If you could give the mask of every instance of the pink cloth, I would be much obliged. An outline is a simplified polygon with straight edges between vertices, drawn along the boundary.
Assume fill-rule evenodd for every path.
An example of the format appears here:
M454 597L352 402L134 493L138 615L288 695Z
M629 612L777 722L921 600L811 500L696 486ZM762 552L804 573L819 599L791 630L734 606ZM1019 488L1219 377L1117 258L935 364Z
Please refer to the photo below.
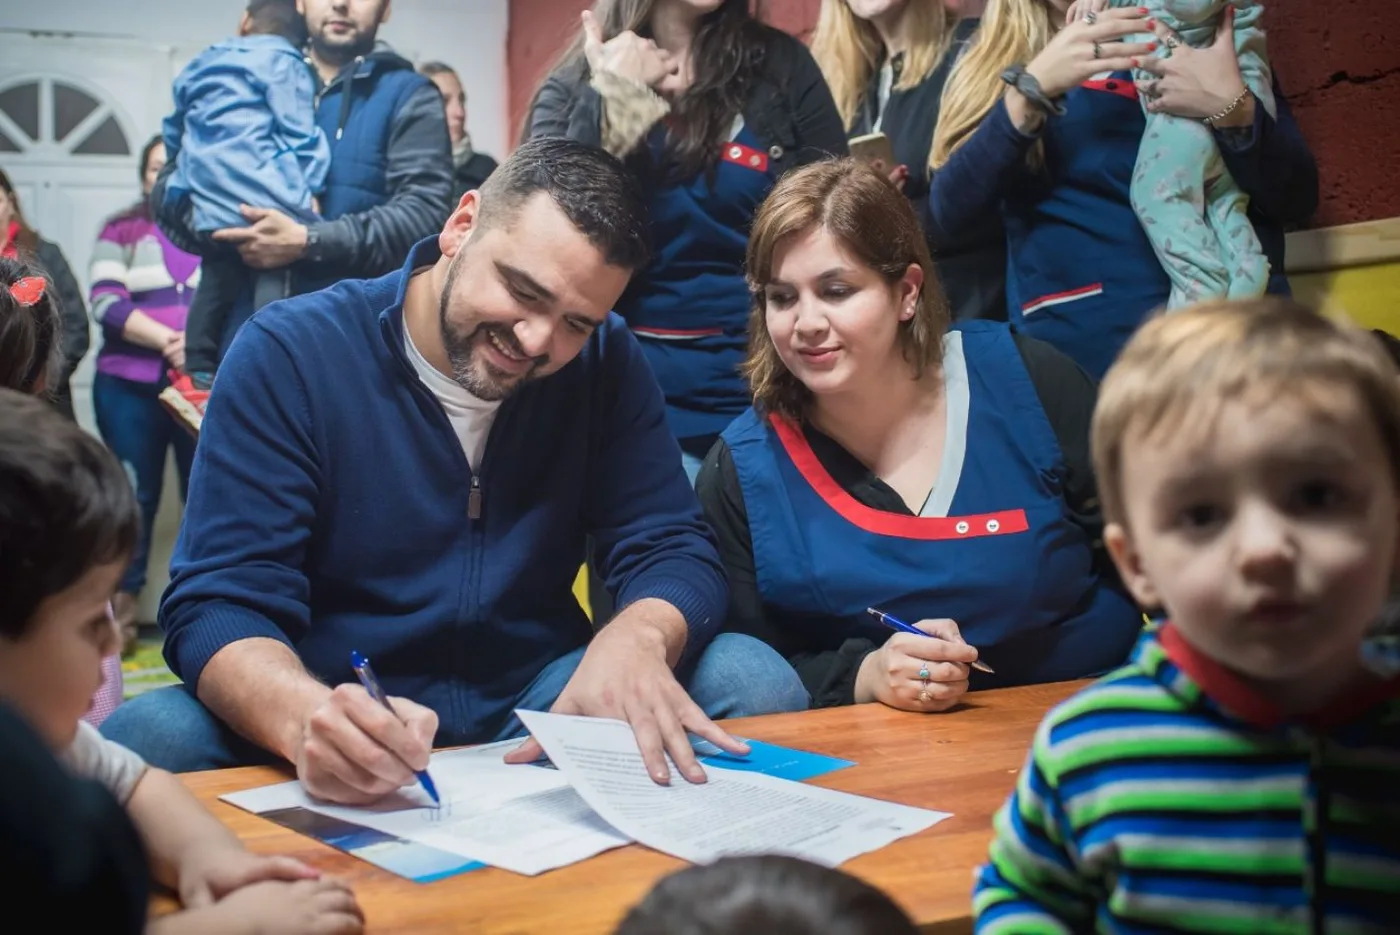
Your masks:
M104 659L101 665L105 681L94 697L92 705L84 719L94 726L99 726L102 722L123 700L123 680L120 654L115 654Z
M103 683L94 696L91 707L83 718L96 728L123 701L123 679L120 652L104 658L101 667L104 679ZM108 617L115 629L117 623L110 602L107 609Z

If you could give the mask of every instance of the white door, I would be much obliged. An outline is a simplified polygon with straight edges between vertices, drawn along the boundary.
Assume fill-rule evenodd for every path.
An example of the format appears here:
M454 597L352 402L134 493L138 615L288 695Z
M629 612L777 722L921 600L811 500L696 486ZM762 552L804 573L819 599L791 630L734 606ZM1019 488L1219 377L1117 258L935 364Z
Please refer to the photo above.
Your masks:
M58 243L85 292L90 285L87 275L92 246L105 218L136 201L140 193L137 163L142 146L156 132L169 108L174 55L170 47L130 40L87 37L36 36L7 30L0 38L5 50L0 59L0 164L13 181L27 220L44 238ZM91 391L92 361L101 338L94 328L92 350L75 375L73 385L75 407L81 424L93 430Z
M171 47L133 40L97 37L38 36L0 29L0 165L14 182L27 221L44 237L59 244L85 294L89 290L88 269L92 247L105 219L136 201L140 193L137 163L142 148L171 108L170 90L177 55ZM156 600L167 580L166 570L180 515L178 489L172 468L167 470L164 494L155 527L141 619L154 620ZM80 424L96 433L91 398L93 362L102 337L94 326L91 351L72 378L73 402Z

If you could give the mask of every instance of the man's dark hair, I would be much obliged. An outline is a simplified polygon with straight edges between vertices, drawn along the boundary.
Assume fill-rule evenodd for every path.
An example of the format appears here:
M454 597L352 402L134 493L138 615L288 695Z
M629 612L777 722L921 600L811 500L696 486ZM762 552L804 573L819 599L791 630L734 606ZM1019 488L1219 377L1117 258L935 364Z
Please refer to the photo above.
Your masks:
M494 171L480 189L482 225L508 224L522 204L537 192L546 192L573 224L601 252L610 265L634 271L644 267L649 258L649 221L645 202L636 180L617 158L599 149L570 139L541 137L524 143Z
M666 877L625 918L614 935L917 935L917 929L905 913L883 892L849 875L791 857L761 856L722 859L711 865L691 867Z
M0 388L0 638L17 639L26 633L41 602L73 585L95 566L127 560L137 544L140 523L136 500L126 473L103 444L37 398Z
M307 43L308 33L304 18L296 10L295 0L250 0L246 9L250 22L249 35L272 35L281 36L299 49Z

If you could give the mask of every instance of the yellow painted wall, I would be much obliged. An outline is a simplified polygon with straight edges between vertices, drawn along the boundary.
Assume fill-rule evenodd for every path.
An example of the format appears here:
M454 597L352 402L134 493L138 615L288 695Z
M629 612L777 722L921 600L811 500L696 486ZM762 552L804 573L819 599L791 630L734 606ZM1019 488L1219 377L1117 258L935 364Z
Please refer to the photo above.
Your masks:
M1400 261L1372 265L1351 267L1334 271L1290 275L1290 280L1296 297L1308 304L1322 309L1328 313L1340 315L1363 327L1382 329L1400 337Z

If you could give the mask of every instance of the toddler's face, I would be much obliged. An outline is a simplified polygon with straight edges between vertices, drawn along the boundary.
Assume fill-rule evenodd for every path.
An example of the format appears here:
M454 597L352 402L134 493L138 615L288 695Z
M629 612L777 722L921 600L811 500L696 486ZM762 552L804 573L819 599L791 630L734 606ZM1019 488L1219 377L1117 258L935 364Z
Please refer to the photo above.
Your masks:
M54 749L62 749L72 741L79 719L86 713L102 681L101 661L120 646L115 624L108 611L108 602L124 569L124 563L113 563L92 568L69 588L42 601L28 631L17 641L0 637L0 695L16 706Z
M1296 700L1305 710L1310 691L1324 698L1359 671L1358 647L1384 602L1396 564L1400 497L1378 428L1355 390L1323 387L1308 401L1293 397L1257 403L1227 402L1206 430L1162 431L1128 440L1122 462L1126 527L1110 526L1105 536L1125 579L1140 603L1164 605L1175 625L1195 648L1257 683L1269 696Z

